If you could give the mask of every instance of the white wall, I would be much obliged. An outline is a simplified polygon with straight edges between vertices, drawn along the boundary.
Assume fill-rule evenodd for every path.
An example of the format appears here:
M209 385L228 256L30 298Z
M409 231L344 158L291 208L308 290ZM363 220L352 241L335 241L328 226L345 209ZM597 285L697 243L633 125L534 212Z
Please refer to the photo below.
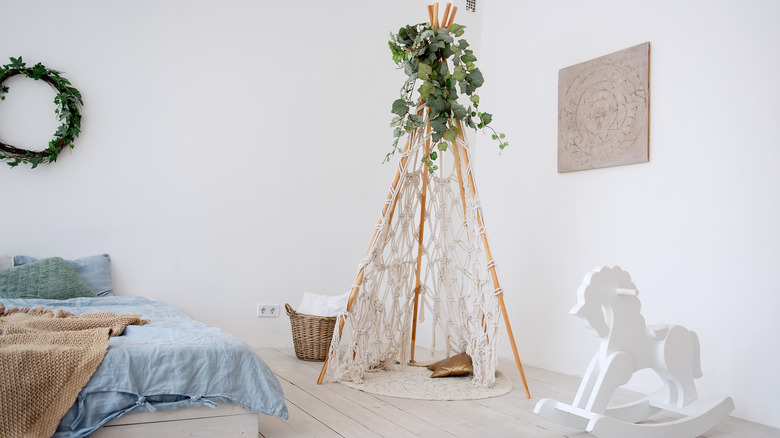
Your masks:
M481 106L494 113L494 126L506 132L511 145L499 158L488 142L482 141L477 172L490 237L522 359L527 363L581 376L598 342L581 320L567 314L583 275L597 265L619 265L630 272L639 289L646 321L679 323L697 331L701 342L704 377L698 382L702 396L733 395L737 416L780 427L775 395L780 392L777 365L780 360L780 346L774 336L780 331L780 288L777 275L780 270L780 189L778 124L780 29L776 24L780 3L773 1L607 1L490 1L485 3L481 66L487 80ZM557 70L647 41L651 42L650 163L565 174L557 174ZM644 378L633 384L648 388L658 382ZM503 355L509 356L509 346L504 342Z
M379 164L390 144L389 107L404 79L391 63L386 38L401 25L428 20L423 1L368 2L355 0L292 2L170 0L166 1L4 0L0 6L0 64L14 55L58 69L85 95L83 131L74 150L62 154L57 164L1 170L0 252L71 257L110 252L119 295L145 295L166 301L257 346L290 344L289 320L254 318L255 303L297 303L305 290L338 294L349 288L369 240L395 167ZM778 119L777 57L780 35L771 25L780 8L774 1L723 2L701 1L500 2L483 0L485 29L461 7L458 21L470 26L468 38L475 46L482 38L481 67L487 80L481 107L495 114L495 126L508 134L512 146L499 158L489 141L480 140L477 174L491 240L523 362L581 375L597 342L580 321L567 315L582 276L596 264L619 264L634 274L648 322L667 321L688 325L700 334L704 374L701 393L734 395L738 416L779 426L772 397L780 388L774 367L780 356L772 336L780 328L774 314L780 306L774 274L778 271L779 178L773 167L780 157L773 129ZM556 174L557 69L646 41L651 41L651 161L646 164L568 174ZM50 131L49 106L41 105L46 116L19 120L0 112L0 136ZM11 90L36 95L36 88L16 83Z

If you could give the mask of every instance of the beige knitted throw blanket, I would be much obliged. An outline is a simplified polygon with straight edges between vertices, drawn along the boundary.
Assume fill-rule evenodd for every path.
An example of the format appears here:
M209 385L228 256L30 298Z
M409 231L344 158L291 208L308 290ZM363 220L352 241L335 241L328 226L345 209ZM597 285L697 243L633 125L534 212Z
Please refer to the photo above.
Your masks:
M109 337L121 335L127 325L142 325L148 323L137 315L117 315L107 312L73 315L59 309L29 308L6 309L0 302L0 438L25 437L49 437L53 435L61 419L67 412L106 354Z

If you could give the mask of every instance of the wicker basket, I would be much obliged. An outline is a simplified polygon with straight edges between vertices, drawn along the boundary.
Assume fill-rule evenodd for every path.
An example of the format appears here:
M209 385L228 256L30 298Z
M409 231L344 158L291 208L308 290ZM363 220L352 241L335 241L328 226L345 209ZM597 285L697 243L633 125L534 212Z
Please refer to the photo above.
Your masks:
M298 313L291 308L290 304L285 304L286 311L290 319L295 351L297 358L306 361L324 361L327 357L337 316L328 317Z

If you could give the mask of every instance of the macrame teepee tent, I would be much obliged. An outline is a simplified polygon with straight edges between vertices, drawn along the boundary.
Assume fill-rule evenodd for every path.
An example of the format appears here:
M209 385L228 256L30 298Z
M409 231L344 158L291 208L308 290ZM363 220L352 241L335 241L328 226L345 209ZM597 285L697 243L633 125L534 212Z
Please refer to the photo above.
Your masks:
M337 377L360 382L368 370L380 368L389 369L414 361L417 324L424 321L426 313L431 314L432 350L436 350L436 339L442 336L447 356L464 351L471 356L474 370L472 381L477 386L492 386L495 380L496 350L502 316L526 395L530 396L504 303L503 296L490 250L469 156L469 149L460 120L453 120L458 130L458 138L447 149L451 154L440 153L438 172L430 173L423 157L428 157L431 149L431 125L427 123L410 134L398 164L398 168L383 207L366 255L361 264L348 301L347 313L339 318L339 327L334 332L329 354L318 379L320 384L330 364ZM447 4L441 26L448 27L452 24L457 7L451 11ZM340 363L340 342L346 326L350 341ZM438 4L428 8L433 29L438 29ZM420 98L416 112L428 122L428 110Z

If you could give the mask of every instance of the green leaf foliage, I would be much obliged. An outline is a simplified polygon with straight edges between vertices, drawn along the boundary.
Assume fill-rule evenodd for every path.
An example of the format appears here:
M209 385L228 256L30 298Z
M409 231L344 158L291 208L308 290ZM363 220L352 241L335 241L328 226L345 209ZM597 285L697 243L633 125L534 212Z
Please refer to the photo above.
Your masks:
M429 81L425 81L420 87L418 90L419 95L420 94L421 98L425 100L429 99L432 90L435 91L433 88L433 84Z
M432 118L428 121L432 128L435 133L439 133L443 134L448 128L448 118L439 116L441 117Z
M426 125L424 117L420 115L414 114L410 114L409 116L409 120L408 124L412 126L414 128L418 128L423 127Z
M398 99L393 102L391 111L392 113L402 117L407 113L409 108L409 104L405 100L401 99Z
M25 63L23 61L21 56L17 58L10 57L10 59L11 63L4 66L5 67L11 69L21 69L25 67Z
M465 80L467 76L467 72L463 65L457 65L454 70L452 75L452 79L456 81L461 81Z
M32 67L27 67L21 56L17 58L11 57L9 63L0 67L0 100L4 100L9 87L2 85L5 80L13 76L22 75L34 80L42 80L57 90L54 100L56 106L55 111L61 124L55 132L46 149L41 151L30 151L0 142L0 160L5 161L11 168L23 163L29 164L32 168L36 168L39 164L55 162L62 149L66 147L74 148L74 139L80 134L81 124L80 107L83 103L81 93L73 87L67 79L60 76L59 72L47 68L39 62Z
M454 143L456 140L458 135L458 131L456 127L454 125L450 124L448 128L444 133L443 135L444 139L450 142L450 143Z
M422 80L425 81L429 80L433 71L433 70L432 66L424 63L418 63L417 77Z
M461 61L464 63L472 62L476 62L477 58L473 55L473 51L471 50L465 50L463 55L461 57Z
M472 129L485 128L492 120L492 114L476 111L480 101L476 92L484 83L484 77L475 64L477 59L466 40L460 37L465 33L465 26L455 23L448 28L435 29L428 23L402 26L396 34L392 34L388 43L393 61L408 76L401 90L401 97L393 102L391 112L395 115L392 120L393 134L393 149L386 156L387 161L393 153L402 151L397 145L402 136L426 125L425 118L409 110L414 106L424 104L428 111L428 123L431 129L431 139L441 151L446 151L448 144L455 142L458 136L458 129L452 120L459 120ZM434 162L438 155L432 154L423 160L428 164L429 171L435 170ZM468 96L469 102L475 106L473 111L457 101L464 94ZM502 135L492 130L501 150L507 145ZM416 86L417 79L423 82L420 86ZM414 99L415 90L420 97Z
M466 79L470 84L474 86L475 89L481 87L484 83L484 79L481 72L478 68L474 68L476 69L470 71L467 76Z
M457 37L458 37L462 36L465 31L466 26L455 23L454 23L450 26L449 31L451 32Z
M469 112L466 107L463 106L457 103L455 103L451 105L452 110L452 114L455 119L462 120L467 116Z

